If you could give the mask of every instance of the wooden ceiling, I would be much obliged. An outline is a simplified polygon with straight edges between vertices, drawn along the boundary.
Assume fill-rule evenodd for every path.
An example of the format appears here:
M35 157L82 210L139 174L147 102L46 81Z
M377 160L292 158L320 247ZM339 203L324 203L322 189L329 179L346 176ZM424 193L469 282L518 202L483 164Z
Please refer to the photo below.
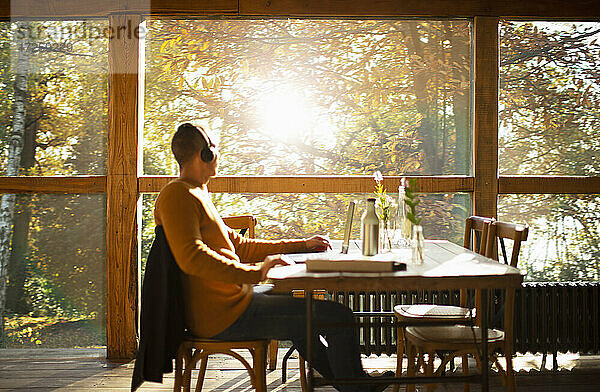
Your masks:
M600 1L596 0L440 0L257 0L92 0L88 1L74 0L12 0L1 0L0 5L0 16L4 18L19 17L46 18L61 18L93 16L98 17L116 13L132 13L159 16L179 15L192 16L215 15L250 16L321 16L420 17L458 17L491 16L513 18L551 19L555 18L568 19L591 20L600 18Z

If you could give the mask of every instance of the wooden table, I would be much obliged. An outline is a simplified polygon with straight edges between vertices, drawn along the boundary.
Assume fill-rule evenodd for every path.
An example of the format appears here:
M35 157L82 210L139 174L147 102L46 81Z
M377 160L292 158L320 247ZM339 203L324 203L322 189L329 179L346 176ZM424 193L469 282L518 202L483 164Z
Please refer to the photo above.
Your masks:
M379 273L332 272L308 273L304 264L299 264L274 268L269 271L268 276L276 291L304 290L307 303L307 330L308 358L311 358L312 328L312 290L345 291L427 290L454 289L481 289L482 301L482 328L484 332L482 338L482 369L488 369L487 320L487 290L497 288L503 289L520 287L524 276L518 269L502 264L447 241L435 240L425 242L425 262L420 265L411 264L409 250L399 255L400 261L407 261L407 271ZM487 370L478 375L445 377L443 380L435 377L405 377L393 379L398 383L451 382L481 382L483 392L487 392L489 387ZM309 362L308 388L311 392L315 386L312 369ZM322 380L321 385L330 385L332 380Z

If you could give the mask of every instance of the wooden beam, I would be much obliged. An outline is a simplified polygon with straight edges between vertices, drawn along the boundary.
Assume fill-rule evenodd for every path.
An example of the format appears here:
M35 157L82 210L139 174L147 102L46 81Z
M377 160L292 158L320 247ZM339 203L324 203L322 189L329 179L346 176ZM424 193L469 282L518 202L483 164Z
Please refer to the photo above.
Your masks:
M148 10L150 9L150 4L149 0L109 0L91 1L69 0L14 0L6 2L11 5L7 8L10 14L6 16L15 18L20 17L77 17L88 16L92 17L103 16L107 16L111 13L123 12L127 10L138 10L145 5Z
M109 114L107 198L107 355L109 360L124 361L134 358L137 347L136 328L138 288L136 251L137 239L136 221L138 157L137 135L138 131L138 91L139 42L137 37L115 36L109 40ZM142 19L140 15L110 15L109 24L114 29L129 25L138 26Z
M498 74L499 70L498 27L499 19L494 17L474 17L474 59L473 63L474 85L474 108L473 112L474 134L474 177L473 214L488 217L496 217L497 207L498 182L497 178L498 168Z
M187 0L151 0L151 15L185 15L189 16L194 15L212 15L216 14L229 15L238 15L238 0L205 0L201 1Z
M206 15L291 16L334 16L433 17L468 17L481 16L546 18L591 19L600 17L600 5L597 0L532 0L528 1L508 0L432 0L425 2L418 0L286 0L239 0L239 6L237 0L114 0L90 1L68 0L2 0L0 4L0 17L43 17L47 18L84 17L107 17L111 14L127 12L155 16L184 15L192 17Z
M65 177L60 176L46 177L33 176L21 177L10 177L2 176L0 179L0 193L102 193L106 192L106 176L87 176Z
M191 15L238 14L238 0L205 0L201 1L187 0L108 0L94 1L66 0L14 0L12 2L3 0L0 6L0 17L41 17L45 18L86 17L107 17L112 14L127 13L133 13L141 15Z
M248 176L224 176L211 179L209 186L210 192L225 193L368 193L374 190L374 181L371 176L269 176L262 177ZM447 176L441 177L425 176L407 177L408 178L416 178L421 193L440 193L473 192L473 178L462 176ZM158 191L175 177L161 176L144 176L139 178L138 190L143 193L153 193ZM402 177L384 177L384 185L390 193L396 193Z
M600 16L600 6L596 0L579 0L567 2L560 0L532 0L528 1L508 0L430 0L425 2L420 0L372 0L368 1L360 0L239 0L240 15L271 15L294 16L377 16L458 17L490 16L503 17L547 17L588 18Z
M504 194L600 194L600 177L582 176L500 176L499 181L499 193Z

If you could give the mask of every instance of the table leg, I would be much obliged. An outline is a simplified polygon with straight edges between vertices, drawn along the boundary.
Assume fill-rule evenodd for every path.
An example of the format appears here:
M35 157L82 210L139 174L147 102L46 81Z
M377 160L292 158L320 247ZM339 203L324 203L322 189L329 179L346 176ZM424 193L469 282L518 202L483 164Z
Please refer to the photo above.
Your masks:
M489 372L488 337L488 289L481 289L481 309L482 313L481 317L482 339L482 356L481 360L482 374L482 392L489 392Z
M313 303L313 294L312 290L305 290L306 308L306 340L308 369L307 380L307 390L310 392L314 392L314 385L313 378L314 376L312 364L313 354L313 342L312 317L313 313L312 309Z

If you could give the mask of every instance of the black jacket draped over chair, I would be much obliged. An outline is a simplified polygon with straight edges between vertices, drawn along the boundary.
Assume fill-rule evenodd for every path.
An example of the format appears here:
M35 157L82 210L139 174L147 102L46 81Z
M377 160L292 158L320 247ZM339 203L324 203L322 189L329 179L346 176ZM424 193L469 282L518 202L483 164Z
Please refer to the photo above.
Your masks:
M144 381L150 381L162 383L163 373L170 373L174 370L172 360L176 358L178 348L182 340L184 332L184 315L183 298L181 290L181 271L176 262L168 245L162 226L157 226L155 230L155 237L146 264L142 288L139 348L137 352L131 387L132 392L136 390Z

